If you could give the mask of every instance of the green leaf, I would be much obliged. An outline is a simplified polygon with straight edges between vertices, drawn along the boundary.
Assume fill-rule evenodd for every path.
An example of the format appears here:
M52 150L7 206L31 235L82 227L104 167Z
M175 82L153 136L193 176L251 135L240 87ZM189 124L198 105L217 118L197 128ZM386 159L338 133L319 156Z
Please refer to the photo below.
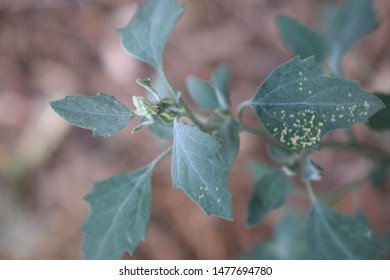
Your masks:
M302 149L320 150L320 138L329 131L339 128L347 128L358 122L366 122L374 113L383 108L383 103L375 96L363 90L357 82L349 81L339 77L323 75L316 70L314 57L305 59L295 58L277 67L263 83L250 103L252 107L270 134L281 144L288 149L296 153L300 153Z
M151 164L143 168L126 173L120 174L95 184L93 190L84 198L91 204L91 212L86 223L83 228L85 235L83 250L87 259L119 259L125 251L133 253L137 247L138 243L145 238L150 215L151 193L151 177L154 164Z
M268 175L270 173L274 172L275 170L275 168L261 162L255 161L250 161L249 164L249 170L250 174L254 181L257 181Z
M247 225L253 226L257 224L271 211L281 206L285 201L288 194L294 187L293 183L286 176L282 171L268 167L264 168L264 164L252 164L252 171L256 174L262 174L262 176L256 181L254 190L249 204L247 220Z
M314 55L318 63L324 60L326 55L326 44L324 38L319 34L310 30L296 20L287 16L281 16L277 17L277 25L279 33L285 43L288 47L295 55L300 55L303 59Z
M267 152L270 158L275 162L281 164L291 164L298 160L299 158L297 155L288 150L283 148L284 147L279 147L272 144L268 144L267 147Z
M141 117L141 121L138 125L133 128L131 132L132 134L134 133L138 133L142 128L147 127L153 124L155 122L153 121L152 121L145 117Z
M218 141L194 127L188 125L180 124L175 121L174 126L174 138L172 156L172 167L171 169L174 188L182 188L188 195L193 200L202 208L207 215L216 215L226 219L232 219L231 204L231 196L226 183L228 173L224 163L220 158L218 152L221 147Z
M169 90L167 87L166 83L161 75L157 74L155 74L152 78L152 83L154 86L154 88L161 98L162 99L171 97Z
M306 220L306 216L289 208L278 222L274 230L274 240L257 245L254 249L240 257L240 259L254 259L277 260L289 260L308 259L305 231Z
M304 161L304 165L303 169L302 180L303 182L312 181L318 181L322 179L323 175L323 170L314 160L314 159L313 155L309 154L305 157Z
M130 54L141 60L150 64L159 69L162 69L162 55L165 44L174 26L183 13L183 6L178 4L176 0L167 0L163 1L157 0L150 0L139 6L136 13L127 26L119 30L123 47Z
M376 94L376 95L385 105L387 107L380 111L375 114L369 119L369 123L368 123L370 127L376 130L381 131L390 129L390 95L386 94Z
M222 160L229 169L233 166L236 159L238 153L240 140L239 135L239 124L234 119L230 118L223 123L218 132L217 135L218 140L221 142L221 147L219 151L219 155Z
M76 126L92 130L94 136L110 137L117 133L127 125L136 115L124 105L112 96L107 95L103 93L99 93L95 96L67 96L60 100L52 101L49 103L53 110L67 121Z
M156 101L160 101L161 99L155 88L154 88L150 79L149 78L147 79L137 79L137 81L136 81L139 85L143 87L150 93L151 93L155 100Z
M373 164L373 166L369 175L369 179L370 179L374 187L380 188L384 188L386 187L386 183L388 179L390 176L390 162L386 162L378 161Z
M230 74L228 66L225 64L220 64L216 69L213 74L212 83L213 84L220 107L224 109L228 109L230 106L229 84Z
M379 249L372 239L372 232L367 226L356 219L347 216L341 213L331 209L326 206L319 203L314 203L309 215L306 232L309 248L311 255L314 259L376 259L379 255Z
M332 69L338 69L342 57L351 47L353 45L376 29L379 25L374 8L372 0L347 0L340 8L332 9L328 9L325 15L326 35L328 43L328 53L330 57Z
M187 86L187 87L192 98L200 108L205 109L214 109L219 108L219 102L213 87L209 84L208 83L197 78L193 76L188 76L186 80Z
M173 127L172 125L168 125L164 123L159 119L156 119L153 124L149 125L148 127L151 132L159 138L164 140L169 139L171 139L173 136Z
M390 235L387 233L377 237L377 242L379 245L381 249L381 256L380 258L384 260L389 260L390 258Z

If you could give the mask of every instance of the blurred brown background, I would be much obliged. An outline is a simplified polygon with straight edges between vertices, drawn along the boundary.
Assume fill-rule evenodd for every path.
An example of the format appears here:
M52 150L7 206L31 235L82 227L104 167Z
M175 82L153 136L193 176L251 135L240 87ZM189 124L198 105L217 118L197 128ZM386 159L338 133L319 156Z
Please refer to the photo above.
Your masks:
M127 24L141 1L121 0L0 0L0 259L83 259L81 248L83 235L80 229L88 213L88 204L81 198L90 191L93 183L124 171L145 165L167 144L158 142L146 131L130 136L133 123L110 139L92 138L90 131L72 127L50 109L47 102L68 95L86 94L93 95L100 91L113 95L131 108L131 96L146 94L134 80L153 76L153 69L125 54L120 45L116 29ZM292 56L282 43L276 31L275 17L282 12L319 31L319 10L323 4L336 3L338 1L292 0L187 0L185 13L169 39L164 56L165 68L174 85L186 95L185 78L190 73L208 81L215 66L222 62L229 63L232 72L231 93L234 108L242 101L251 97L266 76L278 65ZM245 165L246 159L261 158L266 159L263 140L242 133L240 154L229 183L233 196L234 222L227 222L214 217L206 217L200 209L179 190L172 191L168 159L155 170L153 181L152 213L146 242L141 243L134 258L153 259L217 259L231 258L252 248L256 243L269 238L277 213L269 216L262 224L252 229L245 228L246 209L252 187ZM359 80L370 91L390 92L390 1L376 1L376 8L382 21L380 28L345 57L343 71L348 78ZM315 154L318 162L325 170L325 179L317 185L326 193L336 189L338 185L349 182L370 169L369 163L349 153L325 151ZM374 228L379 232L390 232L390 215L389 184L385 181L380 187L362 186L359 193L340 201L338 208L350 213L353 200L358 196ZM376 149L389 150L390 132L380 134L369 130L362 124L353 128L359 140ZM255 123L255 117L245 110L245 116L249 123ZM344 133L337 132L327 137L337 137Z

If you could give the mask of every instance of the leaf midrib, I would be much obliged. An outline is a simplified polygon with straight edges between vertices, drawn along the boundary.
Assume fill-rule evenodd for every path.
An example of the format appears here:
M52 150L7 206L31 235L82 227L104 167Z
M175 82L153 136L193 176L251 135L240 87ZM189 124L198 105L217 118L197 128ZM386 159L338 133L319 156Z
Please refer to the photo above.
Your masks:
M100 243L97 251L94 256L99 256L104 243L105 243L109 235L111 235L112 230L113 230L117 220L120 215L121 211L122 213L122 208L126 205L128 201L131 197L134 192L135 191L143 187L139 186L144 179L145 176L149 175L149 167L139 178L136 183L136 184L132 190L130 191L126 197L119 206L115 212L114 218L113 218L111 223L108 229L104 235Z
M343 253L350 259L354 259L354 257L348 250L334 233L331 228L328 222L324 216L320 208L316 205L315 207L318 209L316 209L319 219L319 223L320 221L323 225L327 233L329 234L336 244L336 246L340 248ZM316 229L317 236L319 236L318 230L318 226ZM317 242L321 242L321 246L323 244L319 238Z

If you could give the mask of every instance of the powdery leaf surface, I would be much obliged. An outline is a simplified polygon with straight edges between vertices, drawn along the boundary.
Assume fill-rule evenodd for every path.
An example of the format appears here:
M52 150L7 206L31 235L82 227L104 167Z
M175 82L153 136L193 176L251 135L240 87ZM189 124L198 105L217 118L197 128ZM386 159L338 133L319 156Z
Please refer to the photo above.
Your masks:
M362 89L356 81L349 81L337 76L329 76L321 74L316 70L314 56L303 60L297 57L277 67L264 82L260 87L251 102L251 106L263 123L268 132L281 144L290 150L299 153L304 149L319 150L321 137L329 131L340 128L348 128L355 123L368 121L369 117L384 107L382 101L375 96Z
M160 69L162 65L162 55L165 44L174 26L183 13L183 6L178 4L176 0L166 0L162 1L158 0L151 0L140 5L136 13L127 26L123 28L119 29L119 31L124 49L131 55Z
M172 156L172 176L174 188L182 188L188 195L192 199L202 208L207 215L216 215L226 219L232 219L231 202L231 195L226 184L228 173L228 169L220 158L218 152L221 147L218 141L194 127L175 122L174 127L174 138Z
M94 189L84 198L91 204L91 212L83 228L85 235L83 248L86 259L119 259L126 250L133 254L137 247L138 243L145 238L150 215L151 195L151 176L154 165L151 164L143 168L114 176L106 180L94 184Z
M329 208L317 202L313 204L308 219L306 234L307 236L308 246L311 256L315 259L376 259L379 255L379 251L378 247L374 242L372 238L372 232L367 226L356 219L345 215Z
M103 93L99 93L95 96L67 96L59 100L53 101L49 103L53 110L67 121L76 126L92 130L94 136L110 137L117 133L127 125L135 116L135 114L123 104L112 96L107 95Z

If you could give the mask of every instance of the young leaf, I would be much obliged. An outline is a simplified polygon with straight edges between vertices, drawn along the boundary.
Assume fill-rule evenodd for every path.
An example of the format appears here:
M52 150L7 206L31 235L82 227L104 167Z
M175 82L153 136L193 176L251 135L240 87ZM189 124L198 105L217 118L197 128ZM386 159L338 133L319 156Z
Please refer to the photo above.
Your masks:
M263 83L250 103L252 107L268 131L277 141L288 149L296 153L300 153L302 149L320 150L320 138L329 131L339 128L347 128L356 122L366 122L374 113L383 108L383 102L375 96L363 90L357 82L349 81L340 77L328 76L321 74L316 70L314 58L312 57L302 60L297 57L277 67Z
M239 125L234 119L230 118L223 123L218 132L217 137L221 143L221 147L218 153L220 157L225 164L229 169L233 166L237 156L238 152L240 139L239 136Z
M285 175L282 171L268 167L263 168L264 165L257 164L252 166L252 172L259 173L263 175L256 181L254 190L249 204L247 220L247 225L253 226L257 224L271 211L281 206L284 202L289 192L293 189L294 185Z
M364 37L368 35L378 27L379 23L376 16L372 0L347 0L341 8L337 9L329 9L325 15L325 25L327 26L326 37L328 41L328 51L331 61L332 68L335 69L339 68L340 61L342 57L351 47L354 44Z
M303 59L314 55L317 62L322 62L325 58L326 54L325 41L323 37L319 34L310 30L303 25L299 22L294 19L287 16L279 16L277 19L277 25L279 33L285 43L289 48L295 55L300 55Z
M302 177L302 181L306 182L307 181L318 181L322 179L323 175L323 170L319 165L315 163L313 155L310 154L305 157Z
M76 126L92 130L94 136L110 137L117 133L127 125L136 115L124 105L112 96L107 95L103 93L99 93L95 96L67 96L60 100L52 101L49 103L53 110L67 121Z
M215 92L213 87L209 84L208 83L197 78L193 76L188 76L186 80L187 84L187 87L192 98L200 108L205 109L214 109L219 108L219 103Z
M382 110L373 115L369 120L369 126L374 129L380 131L386 130L390 129L390 95L386 94L376 94L377 97L382 100L386 107Z
M164 47L168 37L174 26L183 13L183 6L178 4L176 0L167 0L163 1L157 0L150 0L139 6L136 13L127 26L119 30L123 47L130 54L141 60L150 64L159 69L162 69L162 55Z
M120 174L95 184L93 190L84 198L91 204L91 212L86 223L83 228L85 234L85 238L83 247L85 255L87 259L119 259L125 251L133 253L140 241L145 239L147 227L149 221L151 198L151 176L154 165L151 164L143 168L126 173Z
M213 74L212 83L213 84L220 107L224 109L228 109L230 107L229 86L229 82L230 74L228 66L226 64L222 64L217 67Z
M217 140L193 127L188 125L180 124L175 121L174 126L174 138L172 154L172 167L171 169L174 188L181 188L204 210L207 215L216 215L226 219L232 219L231 204L231 196L226 183L227 179L227 169L224 163L220 158L218 152L221 147Z
M379 255L379 249L372 239L372 232L366 225L355 219L345 215L317 202L313 205L309 215L306 232L309 248L311 255L314 259L376 259Z
M156 101L160 101L161 99L155 88L154 88L152 83L150 79L149 78L147 79L137 79L137 81L136 81L139 85L143 87L150 93L151 93L155 100Z

